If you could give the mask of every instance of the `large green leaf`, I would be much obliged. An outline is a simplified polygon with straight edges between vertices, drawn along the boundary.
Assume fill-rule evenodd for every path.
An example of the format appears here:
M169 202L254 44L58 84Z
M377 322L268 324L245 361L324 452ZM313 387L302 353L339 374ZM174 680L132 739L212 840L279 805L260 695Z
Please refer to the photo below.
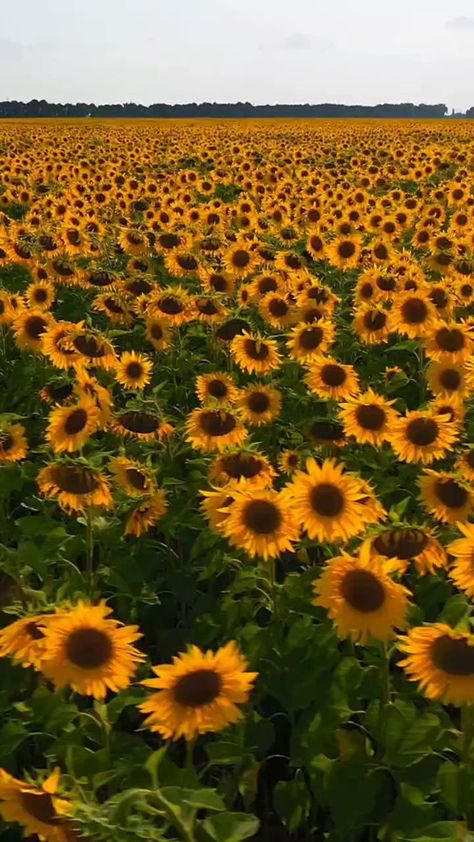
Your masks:
M229 812L211 816L205 819L203 823L204 828L211 838L219 842L239 842L252 837L257 833L259 826L259 822L256 817L242 813L227 813Z

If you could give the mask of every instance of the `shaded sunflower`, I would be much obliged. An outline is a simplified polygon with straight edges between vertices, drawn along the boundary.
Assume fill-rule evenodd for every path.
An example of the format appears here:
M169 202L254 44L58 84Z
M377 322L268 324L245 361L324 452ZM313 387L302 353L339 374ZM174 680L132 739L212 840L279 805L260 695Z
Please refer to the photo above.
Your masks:
M311 361L325 353L334 340L334 326L332 322L326 319L323 319L314 324L309 325L304 323L296 325L291 332L287 345L290 350L290 356L297 360L304 362Z
M51 282L45 281L39 281L29 285L26 290L26 296L29 306L43 310L48 310L53 305L55 298L55 287Z
M154 295L151 304L151 318L155 318L163 321L170 326L178 326L188 321L192 314L193 308L193 302L186 290L179 286L175 286L160 290L158 294Z
M200 508L203 514L207 519L212 530L218 534L222 534L222 526L228 516L228 507L234 499L234 489L244 486L247 480L241 477L238 481L233 480L221 488L214 489L209 491L201 490L199 494L204 498L200 504Z
M393 581L390 575L394 570L394 565L385 559L379 557L365 558L361 557L355 558L345 554L330 560L326 565L321 577L314 582L315 604L327 609L329 618L333 621L339 637L348 638L364 644L371 640L386 641L396 636L395 629L401 629L406 626L410 592L402 585Z
M198 376L196 379L196 393L201 403L204 404L210 401L218 403L233 403L238 397L239 391L229 374L222 372L213 372L208 374Z
M398 417L398 413L392 408L394 401L390 401L370 389L339 405L339 412L346 436L353 436L359 444L370 444L376 447L381 447L390 437L392 426Z
M236 402L244 421L257 426L268 423L277 417L280 412L282 399L281 392L274 388L262 385L252 384L241 390L238 398Z
M46 330L42 336L41 349L43 353L52 363L57 368L64 370L71 368L75 368L82 363L82 354L71 346L72 339L77 329L77 325L73 322L59 321L61 322L53 322Z
M258 306L260 314L265 321L274 328L284 328L295 322L296 318L296 313L295 308L284 295L273 292L269 292L259 302Z
M42 614L24 617L11 623L0 630L0 657L11 657L14 662L21 664L24 668L32 666L38 669L44 654L44 632L40 629L49 620L49 615Z
M79 397L93 401L99 410L99 426L104 427L110 422L112 408L112 396L106 387L102 386L98 380L94 377L83 367L78 367L76 371L76 382L74 386L74 390Z
M474 448L465 451L459 455L455 463L455 470L459 472L459 475L464 477L468 482L474 482Z
M406 293L398 298L394 303L388 317L388 324L390 331L413 338L416 338L428 336L433 329L437 320L437 316L436 311L429 298L419 294Z
M40 394L41 399L48 404L51 405L63 403L69 399L73 393L74 387L72 383L57 380L59 381L52 381L48 383L41 389Z
M115 375L117 382L128 389L142 389L150 382L153 370L153 363L144 355L133 351L122 353L117 363Z
M90 437L98 429L100 417L99 408L89 399L82 399L76 404L64 406L59 406L52 410L49 416L49 422L45 437L55 453L70 452L81 450Z
M294 543L299 540L299 529L291 510L280 493L271 489L259 489L246 485L242 488L235 488L232 493L232 501L226 509L227 516L220 526L222 532L232 545L244 550L252 557L259 557L267 561L280 555L286 551L292 552Z
M125 535L131 535L138 537L147 532L163 517L168 508L164 491L158 490L151 495L136 506L127 520L124 532Z
M171 332L168 323L163 319L151 316L147 318L145 323L146 333L146 337L156 350L162 350L168 347L171 343Z
M257 673L247 671L247 662L233 641L216 651L203 652L196 646L189 647L187 652L173 658L173 664L163 664L152 668L157 677L141 682L146 686L158 691L138 707L142 713L147 714L144 725L151 730L159 732L163 738L177 740L182 736L191 741L198 734L219 731L240 719L242 715L237 705L247 703Z
M98 471L80 465L57 462L48 465L39 472L37 480L40 491L48 497L56 497L60 506L67 511L82 511L89 507L113 508L113 501L108 482Z
M306 471L297 471L292 481L282 492L283 499L289 502L298 524L305 529L311 539L333 542L341 540L345 541L363 531L366 524L375 522L381 518L380 507L373 495L369 486L356 476L344 472L344 467L333 460L325 460L320 466L312 457L306 461Z
M387 343L390 333L388 313L381 305L362 305L358 307L354 321L354 329L357 334L360 341L369 345L374 344Z
M346 440L343 426L339 421L328 418L316 418L310 425L307 430L307 437L314 447L318 448L335 449L345 446Z
M428 528L413 526L388 526L382 525L375 533L367 538L362 545L361 552L368 552L371 557L375 555L397 562L401 573L405 572L410 562L413 561L419 575L434 574L438 568L445 568L447 564L447 556L443 547L436 539Z
M132 644L142 636L137 626L125 626L109 617L113 610L102 601L97 606L82 601L68 610L63 610L48 619L47 624L43 626L45 651L40 670L58 688L69 685L78 693L100 699L105 698L107 691L117 692L129 686L138 663L144 660L143 656Z
M245 480L249 487L258 488L263 488L271 486L276 473L267 457L262 454L253 451L241 449L227 452L215 457L209 468L209 481L218 486L224 486L233 481Z
M439 472L427 469L419 480L422 505L439 521L449 523L466 522L473 511L474 499L472 488L457 474L446 472Z
M474 343L470 327L464 322L447 321L445 322L438 322L425 338L424 343L427 356L434 360L454 364L460 364L471 357L474 347Z
M412 628L407 635L400 638L399 648L407 655L399 664L405 671L411 681L419 682L420 689L428 699L458 706L474 702L474 635L455 631L448 625L441 623Z
M111 459L109 463L109 469L119 487L124 491L131 496L141 496L152 493L153 487L153 482L146 467L124 456L119 456Z
M465 394L467 387L464 372L464 366L461 364L455 364L444 362L434 362L429 365L426 376L430 390L436 395L445 396L455 394L461 396Z
M151 441L159 437L160 419L158 415L151 411L141 410L124 410L114 416L112 423L112 429L116 434L145 441Z
M97 332L81 326L74 334L71 338L69 347L81 355L81 362L86 365L101 367L107 370L116 368L117 363L117 359L114 348L111 342Z
M393 422L390 438L390 444L400 460L406 462L421 462L428 465L435 460L443 457L455 440L458 434L457 426L453 425L447 415L438 415L433 411L424 411L413 410Z
M294 472L300 468L301 462L301 456L296 450L286 450L281 452L278 458L278 465L281 472L291 476Z
M26 438L24 425L19 424L14 424L0 429L0 464L19 461L25 458L28 451L28 443Z
M13 329L16 342L19 348L26 349L39 353L42 349L42 342L43 336L49 327L51 327L54 321L53 316L48 312L39 308L30 310L21 310L15 317L13 324Z
M4 822L14 822L20 824L28 837L35 835L40 839L49 842L68 842L68 837L66 831L66 820L73 810L73 805L68 801L56 795L60 780L59 770L54 770L41 785L35 786L29 782L16 779L4 770L0 768L0 813Z
M455 560L451 565L448 574L456 586L456 587L465 592L470 599L474 596L474 525L460 522L456 525L464 537L455 540L448 545L447 549L449 556Z
M357 374L353 366L343 364L331 357L319 357L309 363L306 381L311 391L321 398L328 400L341 400L359 392L360 390Z
M326 259L333 265L339 268L344 269L354 268L358 265L361 254L361 239L357 234L345 237L340 237L333 240L326 246L325 253Z
M232 277L242 278L250 274L255 268L258 262L258 254L250 248L246 240L242 240L234 243L223 255L223 263L226 269Z
M280 363L280 357L276 341L269 339L264 339L253 335L245 331L232 339L230 349L232 355L241 369L250 373L265 374L279 367Z
M211 452L215 450L222 451L231 446L239 446L247 438L247 431L238 416L224 407L215 409L208 407L192 410L186 423L187 439L195 449L205 452Z

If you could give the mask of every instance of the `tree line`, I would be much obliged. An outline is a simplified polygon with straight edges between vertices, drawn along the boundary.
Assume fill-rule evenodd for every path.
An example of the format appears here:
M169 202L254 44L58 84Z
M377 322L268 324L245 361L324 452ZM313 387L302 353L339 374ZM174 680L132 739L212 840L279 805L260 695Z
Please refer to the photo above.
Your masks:
M429 118L441 118L447 116L448 108L444 103L434 105L406 103L393 104L387 103L370 106L327 103L319 104L294 104L254 105L249 102L225 103L206 102L170 105L165 103L158 103L147 106L133 103L104 104L98 105L91 103L50 103L45 100L34 99L26 103L14 100L0 102L0 118L53 118L66 117L118 118L249 118L276 117L280 118L303 117L332 117ZM466 117L474 117L474 107L466 111Z

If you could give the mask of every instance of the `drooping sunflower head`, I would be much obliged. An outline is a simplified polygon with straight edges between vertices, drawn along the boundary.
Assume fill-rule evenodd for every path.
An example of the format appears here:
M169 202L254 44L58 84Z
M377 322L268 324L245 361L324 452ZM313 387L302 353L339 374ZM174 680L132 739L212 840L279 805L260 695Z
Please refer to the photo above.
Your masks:
M44 633L41 628L48 620L49 614L27 616L13 622L0 630L0 657L11 657L15 663L19 663L24 667L32 666L39 668L44 652Z
M28 443L25 435L26 431L24 426L20 424L13 424L11 425L0 426L0 464L15 462L24 459L28 451Z
M119 456L111 459L109 463L109 468L118 486L124 491L131 496L142 496L150 493L153 488L153 481L146 467L124 456Z
M193 646L173 659L173 664L163 664L152 669L157 677L143 682L146 686L158 691L138 707L147 717L144 724L151 730L160 733L163 738L176 740L183 736L187 740L191 740L198 734L221 730L240 719L242 715L238 705L247 701L258 673L247 672L247 663L235 643L231 642L215 652L204 652Z
M139 537L150 530L165 514L168 508L164 490L158 489L140 502L133 510L127 520L125 528L124 534Z
M400 525L382 526L364 541L361 550L361 555L366 552L372 557L376 556L397 561L400 572L405 572L410 562L414 562L418 573L422 575L435 573L436 569L447 565L447 556L443 547L436 539L429 528L423 526Z
M328 418L318 418L313 420L307 430L307 436L312 445L318 448L324 448L328 450L335 449L342 447L346 444L345 434L343 425L339 421Z
M69 826L68 817L74 811L71 802L56 795L60 781L60 775L59 770L54 770L41 784L35 785L28 781L16 779L4 770L0 768L0 815L5 822L12 822L20 824L28 837L32 836L50 842L68 842L69 838L65 829Z
M118 435L145 441L151 441L158 438L160 425L160 417L154 412L147 409L125 409L115 415L112 424L113 431Z
M224 486L231 482L238 482L243 479L252 487L267 487L271 486L276 473L267 457L262 454L249 450L242 449L227 451L215 457L209 469L209 480L219 486Z
M466 522L472 512L474 501L473 491L469 484L458 474L447 472L440 472L426 469L420 480L421 500L423 505L436 519L447 523Z
M49 497L56 497L61 507L68 511L82 511L87 507L110 508L114 505L108 482L104 476L94 469L77 464L62 462L56 462L45 467L39 472L37 480L41 492Z
M187 424L187 439L195 448L204 452L211 452L215 450L222 451L231 446L240 446L247 436L247 432L238 415L229 407L223 406L221 407L204 407L192 411L188 417Z
M405 636L400 639L399 647L406 656L400 663L410 680L418 682L421 690L428 699L442 701L446 704L461 705L474 703L474 636L468 633L458 632L442 622L431 625L415 627Z
M280 364L280 358L276 341L269 339L264 339L246 332L242 334L235 336L231 343L231 353L240 367L245 371L252 373L264 374L277 368Z

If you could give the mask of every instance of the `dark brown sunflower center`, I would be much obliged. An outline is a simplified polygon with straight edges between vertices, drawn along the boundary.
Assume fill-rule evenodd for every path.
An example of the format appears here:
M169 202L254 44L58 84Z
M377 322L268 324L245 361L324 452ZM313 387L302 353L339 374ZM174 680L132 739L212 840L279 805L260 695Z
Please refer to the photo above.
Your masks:
M44 638L44 634L38 626L35 621L31 621L26 625L25 629L30 638L34 640L39 640Z
M455 328L450 329L443 327L436 332L435 337L436 343L441 350L448 352L454 353L463 349L464 345L464 337L461 331Z
M447 508L460 509L467 503L469 495L467 490L460 485L453 479L448 479L446 480L438 480L435 485L434 492L443 505L445 505Z
M201 314L211 316L215 315L219 313L219 309L215 303L210 299L199 299L196 301L197 309Z
M41 822L47 825L53 825L58 823L58 818L52 800L51 795L45 792L19 792L18 796L22 807L28 815Z
M68 435L74 435L79 433L86 427L88 419L88 415L86 410L80 407L71 412L66 419L64 426L64 432Z
M368 404L357 407L356 412L357 421L361 427L368 430L375 431L380 430L384 425L386 418L385 411L380 407L374 404Z
M345 259L349 259L355 254L356 248L355 244L351 240L346 240L339 243L338 248L338 252L341 257Z
M109 636L102 631L94 628L80 628L71 632L67 639L66 648L66 653L69 660L76 666L82 669L91 670L99 668L108 663L113 653L113 648Z
M227 282L225 277L218 274L214 274L210 276L209 282L211 287L217 292L227 292Z
M323 244L324 246L322 239L317 235L312 235L309 241L310 248L315 252L320 252L323 248ZM319 215L318 213L318 217L319 219Z
M207 386L207 391L210 396L216 399L221 399L225 397L228 393L228 387L224 381L216 378L210 381Z
M268 346L264 343L258 340L250 339L246 339L244 346L244 349L247 356L254 360L258 361L262 361L266 359L269 355L269 350Z
M310 493L310 505L317 515L330 518L338 516L344 509L344 495L338 487L329 483L322 483L315 486Z
M68 242L72 245L76 246L81 243L80 242L80 236L79 232L75 229L71 229L67 230L66 235Z
M148 484L147 479L143 472L138 469L132 467L126 469L126 477L128 482L136 489L142 491L146 489Z
M222 469L229 477L237 479L243 477L247 479L253 478L259 474L262 468L262 462L257 458L248 454L242 454L236 453L223 458L221 462Z
M365 328L370 331L375 331L380 330L385 327L386 322L387 318L386 314L380 311L369 311L364 314L364 319L363 319Z
M238 268L243 268L247 267L250 261L250 254L243 249L237 249L232 256L232 264Z
M430 292L429 296L432 303L439 309L443 309L447 306L449 299L447 293L443 289L439 288L435 288Z
M394 528L379 535L374 541L373 546L380 555L390 558L395 558L406 560L413 558L420 554L424 550L428 543L428 538L422 530L414 529L400 529Z
M99 287L104 287L109 285L113 283L114 279L110 273L106 271L98 271L92 272L88 275L88 282L93 285Z
M73 344L77 351L78 351L85 356L92 358L100 358L106 355L106 350L103 344L93 336L89 334L80 334L73 339Z
M467 452L464 457L465 460L469 466L470 467L474 469L474 449Z
M343 385L347 377L345 370L340 365L330 363L332 364L327 364L322 367L320 375L322 380L325 385L334 388Z
M269 410L270 404L270 397L264 392L260 391L253 391L248 397L248 407L251 412L258 413L263 413Z
M127 365L126 370L126 374L129 379L135 380L139 379L142 375L143 371L142 367L140 363L136 361L132 361Z
M212 669L200 669L192 672L179 678L173 689L173 695L175 702L181 705L194 708L198 708L212 703L219 695L222 689L222 680L220 675Z
M59 488L63 492L79 495L89 494L94 491L99 487L99 481L93 472L87 469L76 466L72 466L60 465L53 469L52 480Z
M259 280L257 285L259 293L263 295L267 293L276 291L278 285L276 279L270 277L266 277Z
M149 282L142 278L138 278L127 283L126 288L128 292L132 295L137 296L144 295L148 293L152 290L152 286Z
M288 314L289 309L288 305L284 299L280 298L273 298L269 303L268 308L270 313L275 317L282 317Z
M307 351L312 351L318 348L323 338L324 334L323 330L317 326L306 328L299 334L299 344L301 348Z
M368 613L376 611L381 608L385 600L385 591L383 586L375 575L369 571L360 569L356 569L348 572L341 581L340 590L342 596L347 603L354 609L363 613Z
M416 298L409 298L402 306L401 311L403 320L409 324L421 324L428 318L428 309L426 304L422 299Z
M192 271L196 269L198 264L196 259L191 255L178 255L176 259L179 266L184 270Z
M139 434L148 434L153 432L159 427L159 421L155 416L145 412L134 411L130 411L119 416L119 423L128 431Z
M218 437L227 435L235 429L236 425L236 420L232 414L224 411L206 411L200 415L199 424L201 429L207 436Z
M434 641L431 647L431 656L434 666L449 674L456 676L469 676L474 674L474 646L470 645L465 639L459 638L453 638L449 635L442 635Z
M231 342L237 335L241 335L245 331L249 331L250 327L249 323L243 319L235 318L236 319L231 319L220 326L216 333L217 338L221 340Z
M439 377L439 381L444 390L449 391L456 391L460 387L462 380L461 374L458 370L454 369L445 369L441 371Z
M397 285L396 279L389 275L380 275L377 280L377 285L379 289L385 292L391 292L395 290Z
M30 339L35 340L39 340L40 336L44 333L47 327L47 322L43 317L39 316L31 316L26 319L24 326L24 330L26 334Z
M419 447L429 446L435 442L439 431L438 425L434 419L428 418L417 418L409 422L406 431L406 439L412 444Z
M4 433L0 433L0 449L5 453L9 451L13 448L14 444L14 438L11 434L3 432Z
M315 440L319 440L325 442L331 442L341 440L344 436L344 430L342 425L335 421L324 420L313 422L309 430L309 433Z
M374 254L378 260L385 260L388 256L388 251L387 247L383 244L379 243L375 246L374 250Z
M180 241L179 238L176 234L170 234L172 233L166 234L166 233L159 236L158 240L161 246L166 249L171 249L177 247Z
M113 298L109 296L103 300L104 305L111 313L119 315L123 314L125 312L123 307Z
M163 330L162 328L159 324L155 323L151 325L150 329L150 333L151 337L157 341L160 341L163 337Z
M168 315L176 315L183 312L183 306L181 302L176 298L172 296L168 296L161 299L158 304L159 309L164 313Z
M37 303L43 303L47 300L48 296L48 292L46 289L42 288L37 288L34 292L34 298Z
M279 528L282 519L280 511L275 504L267 500L251 500L245 507L242 514L242 519L244 524L250 531L259 535L268 535L272 534Z

